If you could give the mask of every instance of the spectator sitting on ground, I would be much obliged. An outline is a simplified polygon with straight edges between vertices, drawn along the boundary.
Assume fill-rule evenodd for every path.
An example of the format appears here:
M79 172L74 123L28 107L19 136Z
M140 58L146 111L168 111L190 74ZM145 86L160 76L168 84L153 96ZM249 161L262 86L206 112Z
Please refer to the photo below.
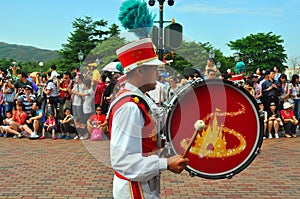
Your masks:
M54 117L54 113L50 113L49 111L48 116L48 118L44 124L42 132L42 137L41 135L40 139L45 139L45 132L52 132L52 139L55 140L56 138L55 134L56 132L56 122ZM68 140L67 137L66 139Z
M278 131L279 131L279 127L281 122L280 114L278 110L277 109L275 102L271 102L269 108L267 112L268 124L268 138L273 138L271 132L274 128L275 138L279 138Z
M70 108L65 108L64 111L65 116L63 120L60 120L60 125L61 133L62 133L60 137L59 138L61 139L66 138L67 140L70 139L70 133L73 132L77 132L75 127L75 123L74 118L71 114L71 112ZM78 135L77 134L74 138L74 139L78 139Z
M87 127L89 134L92 134L93 129L95 128L99 128L102 134L105 134L107 131L107 126L108 122L107 122L105 114L102 113L101 107L97 107L96 110L96 114L92 115L87 121ZM88 137L85 137L81 139L85 139Z
M37 112L36 113L35 116L30 117L27 121L27 123L32 125L32 128L29 128L28 125L23 125L24 130L29 134L30 134L29 139L36 139L40 136L37 135L37 131L38 132L40 127L43 125L46 120L44 111L41 108L41 104L38 102L34 102L32 106L32 110Z
M20 132L23 130L22 125L24 125L26 121L27 117L27 116L26 112L24 112L22 103L17 101L16 108L16 109L13 113L13 117L11 123L10 121L10 126L7 126L6 129L6 133L8 134L12 134L16 135L14 137L22 138L25 136Z
M6 111L6 117L3 121L3 124L5 125L1 126L0 127L0 133L1 131L0 136L1 137L3 137L6 131L6 127L9 126L9 125L12 120L12 112L10 111Z
M294 137L296 137L296 130L298 123L298 121L295 116L292 110L293 105L288 102L284 102L283 106L283 110L280 111L283 123L284 123L285 135L285 137L289 138Z

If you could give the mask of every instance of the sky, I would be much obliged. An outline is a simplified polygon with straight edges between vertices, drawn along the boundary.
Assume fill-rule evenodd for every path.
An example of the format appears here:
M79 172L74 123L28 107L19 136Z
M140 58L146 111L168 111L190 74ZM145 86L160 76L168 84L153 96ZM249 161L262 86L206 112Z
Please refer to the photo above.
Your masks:
M231 41L243 38L251 34L264 33L272 32L277 35L281 35L288 59L297 59L300 63L300 41L299 37L300 29L299 23L300 15L300 0L175 0L174 6L169 6L166 0L164 6L164 20L168 21L174 17L176 22L182 24L184 37L190 40L203 43L208 42L212 44L214 48L219 49L223 52L225 56L231 56L234 52L226 45ZM89 15L94 20L99 20L103 19L107 21L109 26L114 23L121 27L118 17L119 8L123 0L15 0L3 1L0 2L1 9L0 14L0 42L22 45L33 46L39 48L53 50L58 50L63 47L60 45L67 43L67 40L73 30L72 23L76 18L82 18ZM157 15L155 20L158 20L158 4L157 0L155 6L149 8L152 13ZM123 28L120 29L125 32Z

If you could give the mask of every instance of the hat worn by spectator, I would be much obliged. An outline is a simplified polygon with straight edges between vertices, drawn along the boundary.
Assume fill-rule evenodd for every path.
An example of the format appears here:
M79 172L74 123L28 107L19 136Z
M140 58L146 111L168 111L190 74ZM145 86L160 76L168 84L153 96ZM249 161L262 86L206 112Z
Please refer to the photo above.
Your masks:
M27 85L23 88L27 89L25 88L30 88L28 89L33 90L31 86L29 85Z
M293 105L288 102L284 102L283 107L283 109L288 109L293 107Z
M140 66L146 66L144 65L155 66L161 66L165 64L165 63L159 60L153 45L152 40L151 38L145 38L133 42L126 45L118 49L116 52L123 68L125 73L127 73L132 70Z

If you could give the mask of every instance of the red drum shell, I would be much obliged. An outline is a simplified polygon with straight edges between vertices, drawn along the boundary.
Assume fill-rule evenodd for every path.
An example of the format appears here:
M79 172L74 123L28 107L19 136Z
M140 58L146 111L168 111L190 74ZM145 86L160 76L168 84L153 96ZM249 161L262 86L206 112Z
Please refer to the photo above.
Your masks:
M252 162L258 153L262 144L263 128L262 122L259 117L258 106L254 98L245 89L238 87L231 82L216 80L203 81L195 82L181 89L170 101L170 108L167 115L165 126L167 137L171 144L171 147L175 154L183 154L195 130L194 123L198 120L204 120L206 126L204 130L200 132L191 149L187 156L189 160L189 165L187 168L191 176L197 176L210 179L215 179L230 178L244 169Z

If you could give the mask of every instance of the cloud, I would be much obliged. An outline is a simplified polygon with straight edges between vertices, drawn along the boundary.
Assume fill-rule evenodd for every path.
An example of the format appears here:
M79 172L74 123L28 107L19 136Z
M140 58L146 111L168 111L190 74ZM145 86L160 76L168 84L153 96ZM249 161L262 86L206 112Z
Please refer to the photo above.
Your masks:
M254 15L278 15L280 16L284 14L284 11L280 8L259 8L255 7L251 8L240 7L234 6L228 7L213 5L209 5L201 3L196 3L192 4L183 4L175 9L178 12L185 13L189 13L193 12L196 13L200 13L214 15L222 15L233 14Z
M238 11L232 8L223 8L215 6L207 5L199 3L194 3L196 4L192 4L184 5L176 8L180 12L195 12L200 13L221 14L230 14L235 13Z

